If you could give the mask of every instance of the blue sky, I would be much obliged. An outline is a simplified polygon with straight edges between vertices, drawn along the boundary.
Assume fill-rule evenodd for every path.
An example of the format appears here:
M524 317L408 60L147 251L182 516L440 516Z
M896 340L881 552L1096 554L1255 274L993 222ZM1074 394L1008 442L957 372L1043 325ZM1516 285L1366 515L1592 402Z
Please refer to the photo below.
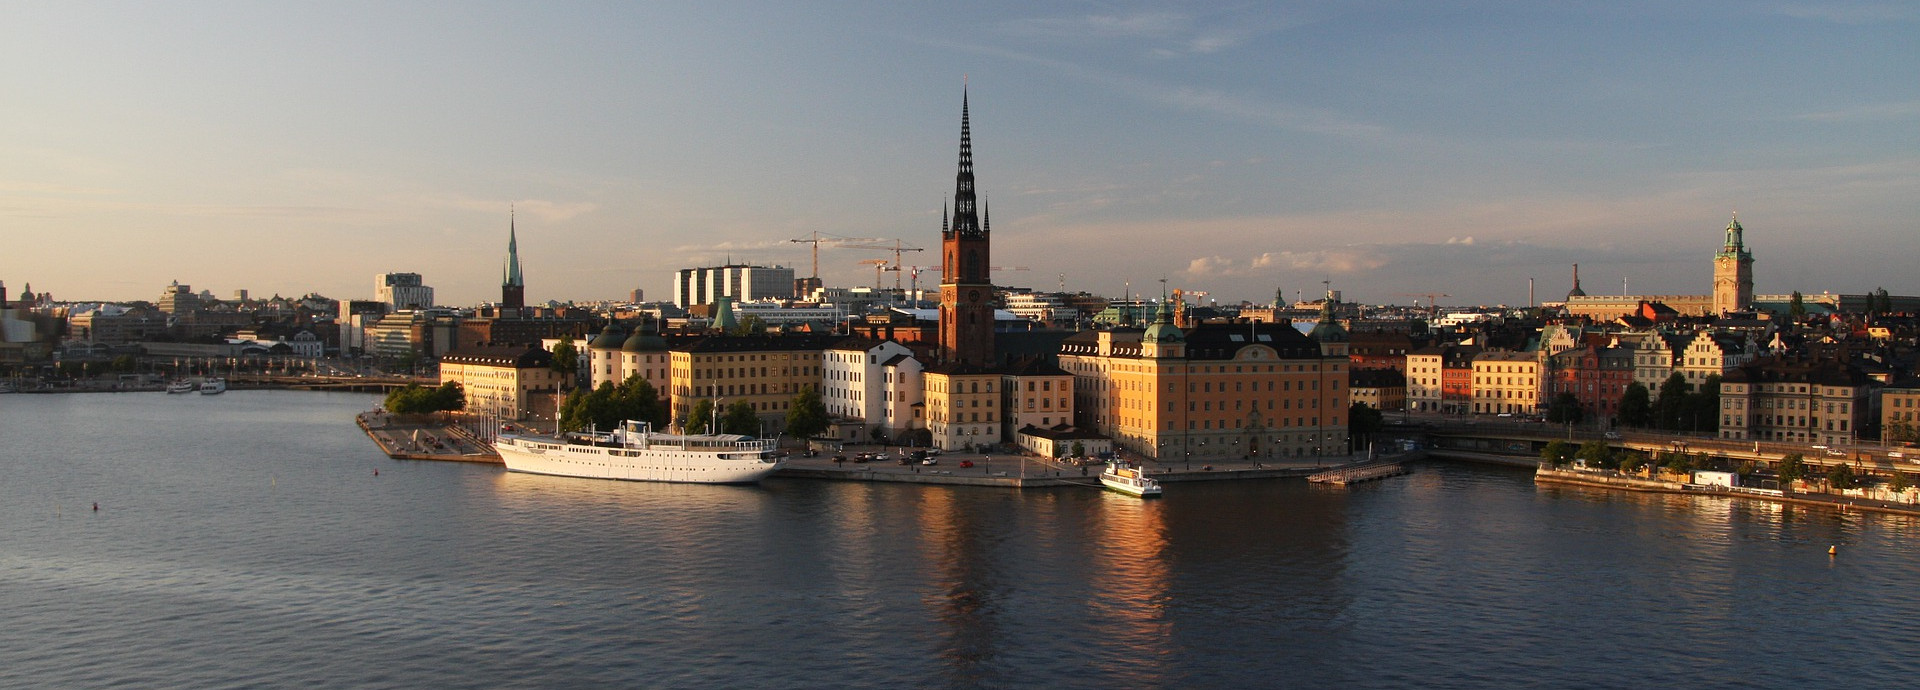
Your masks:
M1705 293L1727 215L1737 209L1755 254L1758 291L1920 292L1911 267L1920 239L1920 4L1871 2L837 3L8 3L0 35L0 124L9 152L0 158L0 280L72 299L152 299L172 279L213 291L369 297L376 272L419 271L449 305L497 298L510 204L516 210L530 301L619 299L636 286L664 299L673 269L731 259L809 267L806 246L786 241L816 231L936 247L941 206L953 190L962 76L970 81L978 183L992 210L997 264L1030 269L1000 274L1002 283L1113 293L1168 283L1225 300L1270 300L1276 287L1313 293L1325 279L1354 300L1410 303L1403 293L1449 292L1443 304L1525 304L1529 277L1542 301L1563 296L1575 261L1588 293ZM870 251L822 250L822 274L831 284L871 283Z

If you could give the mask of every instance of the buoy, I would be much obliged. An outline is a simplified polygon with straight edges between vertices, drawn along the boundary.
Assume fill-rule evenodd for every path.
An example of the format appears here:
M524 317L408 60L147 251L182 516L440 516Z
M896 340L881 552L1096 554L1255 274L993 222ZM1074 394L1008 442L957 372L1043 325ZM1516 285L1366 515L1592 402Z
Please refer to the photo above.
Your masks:
M374 476L379 476L379 470L374 468L373 473Z
M99 507L97 502L92 503L92 509L95 513L99 511Z
M1830 556L1833 555L1837 555L1837 545L1830 545L1828 552Z

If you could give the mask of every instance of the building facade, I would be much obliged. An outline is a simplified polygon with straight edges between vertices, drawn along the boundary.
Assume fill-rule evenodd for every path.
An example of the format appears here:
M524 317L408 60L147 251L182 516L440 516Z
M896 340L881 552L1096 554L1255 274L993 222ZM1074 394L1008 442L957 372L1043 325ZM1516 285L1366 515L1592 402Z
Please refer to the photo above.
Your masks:
M566 375L553 371L551 352L535 347L476 347L450 351L441 356L440 382L459 382L466 396L466 412L494 416L502 420L553 422L561 398L572 388Z
M427 309L434 306L434 293L432 288L423 284L421 275L416 273L388 273L377 275L375 279L375 299L387 304L390 311Z

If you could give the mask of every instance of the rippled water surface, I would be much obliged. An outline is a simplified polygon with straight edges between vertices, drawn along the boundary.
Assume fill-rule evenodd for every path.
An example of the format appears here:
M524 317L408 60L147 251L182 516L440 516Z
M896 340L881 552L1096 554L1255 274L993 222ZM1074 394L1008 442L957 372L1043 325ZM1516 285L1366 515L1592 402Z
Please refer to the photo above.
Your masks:
M495 466L389 461L351 423L374 399L361 395L236 391L218 397L111 394L0 395L0 685L52 687L971 687L981 686L1346 687L1905 687L1920 671L1913 617L1920 612L1920 524L1913 519L1697 498L1536 487L1527 472L1447 464L1343 491L1293 482L1177 484L1152 503L1092 490L1027 491L773 480L754 488L606 482L508 474Z

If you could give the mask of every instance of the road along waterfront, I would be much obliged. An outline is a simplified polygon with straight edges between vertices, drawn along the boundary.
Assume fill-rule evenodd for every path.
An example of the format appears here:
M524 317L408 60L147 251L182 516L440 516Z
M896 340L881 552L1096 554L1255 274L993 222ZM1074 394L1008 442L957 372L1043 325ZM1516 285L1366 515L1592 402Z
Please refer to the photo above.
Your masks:
M389 460L349 425L374 396L243 390L212 397L155 393L9 397L1 402L0 593L10 622L0 630L0 686L343 687L1114 687L1900 687L1920 670L1906 638L1920 603L1911 575L1920 565L1920 520L1700 496L1630 493L1534 484L1531 470L1447 463L1416 463L1413 474L1337 489L1299 481L1191 482L1153 502L1101 491L983 491L976 488L776 479L745 487L595 481L508 473L496 465Z

